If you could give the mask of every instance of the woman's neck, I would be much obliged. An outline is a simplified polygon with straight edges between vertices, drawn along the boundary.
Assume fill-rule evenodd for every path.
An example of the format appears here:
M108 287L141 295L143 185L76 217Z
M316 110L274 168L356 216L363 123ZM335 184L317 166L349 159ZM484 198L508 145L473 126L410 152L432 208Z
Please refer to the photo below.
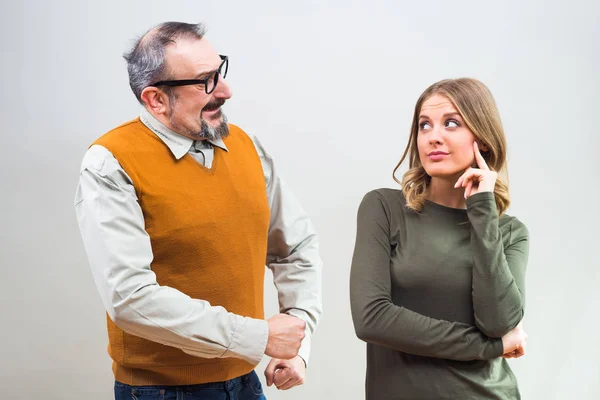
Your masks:
M451 208L464 209L466 208L466 201L464 197L464 187L454 188L454 185L460 176L460 173L457 177L441 178L432 177L428 187L426 199L432 202Z

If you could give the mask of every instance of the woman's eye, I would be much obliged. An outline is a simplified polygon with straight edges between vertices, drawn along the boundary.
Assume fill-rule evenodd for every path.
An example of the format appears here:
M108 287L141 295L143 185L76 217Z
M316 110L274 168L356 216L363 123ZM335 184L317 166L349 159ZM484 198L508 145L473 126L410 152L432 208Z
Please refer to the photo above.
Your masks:
M448 120L445 125L449 128L456 128L460 126L460 124L455 120Z
M419 125L420 130L430 129L429 128L431 127L429 123L430 122L421 122Z

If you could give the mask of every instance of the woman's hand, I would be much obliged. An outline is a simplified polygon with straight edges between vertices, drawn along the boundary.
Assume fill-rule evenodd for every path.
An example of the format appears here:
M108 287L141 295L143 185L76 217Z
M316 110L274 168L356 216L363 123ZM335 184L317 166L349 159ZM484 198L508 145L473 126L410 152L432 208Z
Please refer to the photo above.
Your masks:
M479 150L477 143L473 142L473 147L476 161L479 168L475 168L471 167L467 169L463 175L459 178L454 186L455 188L464 187L465 191L464 195L465 199L476 193L487 192L493 192L498 175L497 172L490 170Z
M526 341L528 336L523 329L523 322L521 321L514 329L502 337L502 341L504 354L501 356L504 358L519 358L525 354L526 345Z

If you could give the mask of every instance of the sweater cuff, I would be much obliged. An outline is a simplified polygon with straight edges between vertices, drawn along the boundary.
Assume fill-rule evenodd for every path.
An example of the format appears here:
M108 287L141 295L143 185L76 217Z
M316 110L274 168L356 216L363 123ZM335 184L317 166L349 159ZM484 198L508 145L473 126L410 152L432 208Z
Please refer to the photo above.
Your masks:
M501 357L504 353L503 342L502 344L502 339L498 338L499 339L490 339L490 342L486 349L486 354L484 354L484 359L493 359Z
M238 316L235 328L233 332L230 346L221 357L233 357L243 359L253 365L257 365L261 360L264 354L267 345L269 330L267 321L245 317Z
M469 197L466 201L467 210L470 206L480 202L485 202L492 201L494 204L494 208L495 206L495 197L493 192L480 192L482 193L477 193Z

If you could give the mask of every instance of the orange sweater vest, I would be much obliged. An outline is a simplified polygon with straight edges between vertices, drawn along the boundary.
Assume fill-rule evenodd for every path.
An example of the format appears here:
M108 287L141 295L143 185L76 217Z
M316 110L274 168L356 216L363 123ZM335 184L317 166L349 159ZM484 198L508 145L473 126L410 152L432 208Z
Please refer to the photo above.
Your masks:
M262 166L252 140L238 127L230 124L230 136L224 140L229 151L215 148L214 161L211 170L204 167L188 154L177 161L166 145L138 119L119 126L94 142L108 149L132 179L144 217L146 230L150 237L154 258L150 268L155 272L159 284L177 289L193 298L206 300L214 306L222 306L229 312L248 317L263 319L263 287L269 216L269 209ZM228 380L250 372L254 366L238 358L199 358L185 353L179 349L141 338L123 331L107 317L109 341L108 351L113 361L113 371L117 381L132 385L185 385Z

